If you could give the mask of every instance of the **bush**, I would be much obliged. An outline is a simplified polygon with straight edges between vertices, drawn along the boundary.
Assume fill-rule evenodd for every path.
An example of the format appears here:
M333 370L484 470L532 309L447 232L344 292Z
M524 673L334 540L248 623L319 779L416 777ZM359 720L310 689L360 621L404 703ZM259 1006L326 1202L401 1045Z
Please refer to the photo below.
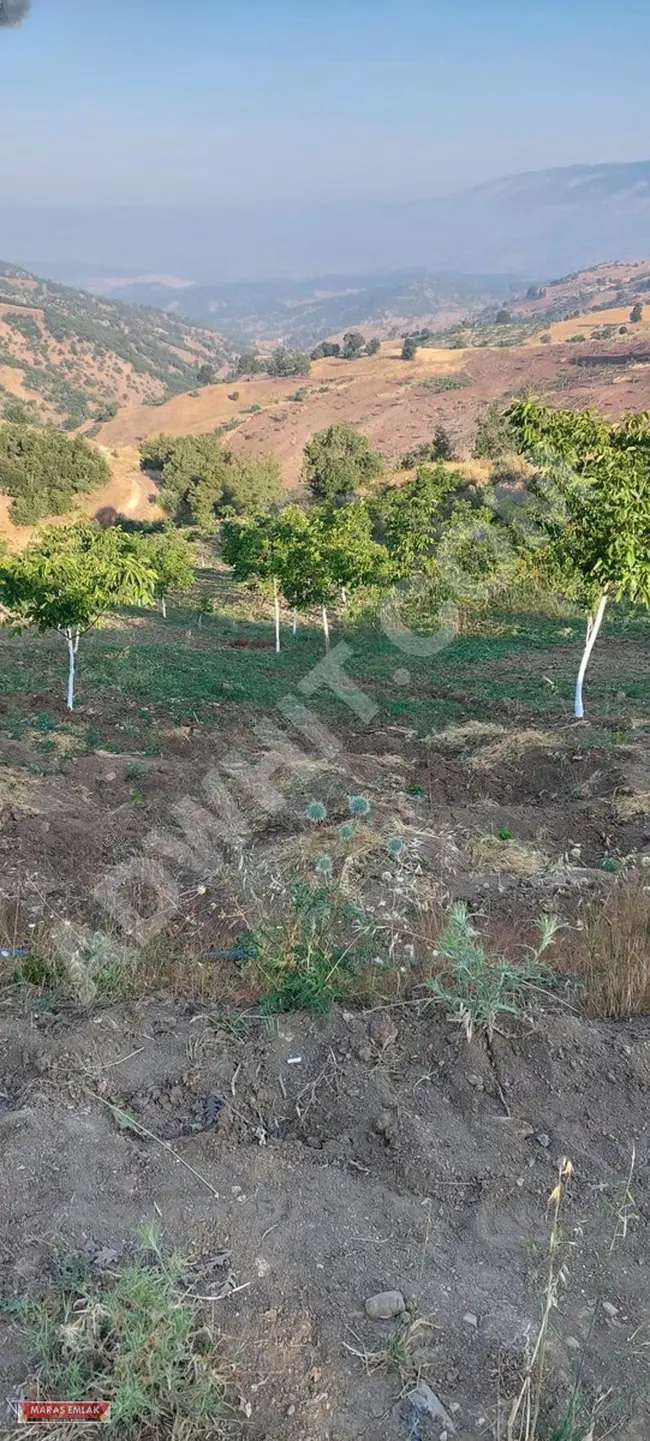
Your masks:
M156 436L142 443L140 450L142 468L155 470L162 478L161 502L169 514L180 516L185 515L197 523L211 530L221 514L230 508L242 513L266 510L283 495L279 466L271 456L236 455L223 448L217 435L204 434L192 437Z
M369 357L379 353L381 348L379 339L373 338L366 343L366 353Z
M14 498L9 515L14 524L34 524L45 516L65 514L72 508L75 496L90 492L107 482L110 477L110 470L105 457L82 437L71 439L51 428L29 426L22 423L6 423L0 427L0 490Z
M407 336L404 340L401 353L401 359L407 361L413 360L416 356L418 347L416 341L413 337Z
M516 443L506 414L498 402L490 403L478 422L473 452L475 458L497 459L507 453L516 449Z
M383 468L383 461L380 455L372 451L368 439L348 422L339 422L313 435L304 450L303 474L314 500L329 501L354 493L380 474Z
M323 341L311 351L311 360L317 360L322 358L337 357L341 356L341 345L337 342Z
M638 323L642 321L643 315L643 308L641 303L636 303L631 310L629 320L633 323Z
M366 344L365 338L360 331L350 331L345 334L343 338L343 345L341 353L344 359L353 359L359 356L364 349Z

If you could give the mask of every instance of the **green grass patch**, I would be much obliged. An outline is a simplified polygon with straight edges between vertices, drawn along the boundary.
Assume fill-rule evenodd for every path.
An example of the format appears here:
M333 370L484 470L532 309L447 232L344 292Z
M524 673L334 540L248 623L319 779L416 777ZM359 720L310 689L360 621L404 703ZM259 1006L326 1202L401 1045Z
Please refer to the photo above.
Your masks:
M102 1271L85 1255L60 1255L47 1290L11 1303L33 1371L25 1389L26 1398L38 1394L52 1400L109 1399L114 1433L125 1441L160 1441L174 1435L186 1441L207 1441L224 1435L225 1391L217 1336L188 1294L193 1289L190 1271L182 1256L164 1254L156 1227L146 1226L127 1258Z

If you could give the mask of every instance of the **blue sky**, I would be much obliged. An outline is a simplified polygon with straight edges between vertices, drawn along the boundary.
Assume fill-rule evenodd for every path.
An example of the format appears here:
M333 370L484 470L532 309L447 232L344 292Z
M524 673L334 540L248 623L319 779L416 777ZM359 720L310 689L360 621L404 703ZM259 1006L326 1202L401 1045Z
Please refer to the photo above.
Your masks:
M0 31L0 193L5 203L103 204L407 199L439 194L514 171L575 163L649 158L650 107L647 103L650 9L643 0L471 0L32 0L30 18L21 28Z

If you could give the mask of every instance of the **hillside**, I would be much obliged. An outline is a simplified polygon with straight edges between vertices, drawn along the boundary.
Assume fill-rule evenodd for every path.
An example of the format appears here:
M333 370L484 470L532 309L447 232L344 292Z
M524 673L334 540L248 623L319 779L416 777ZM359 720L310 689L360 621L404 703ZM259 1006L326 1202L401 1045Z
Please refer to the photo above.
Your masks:
M319 276L311 279L232 284L182 285L172 279L91 277L90 288L128 303L154 305L198 323L229 332L247 347L253 342L270 342L310 348L326 335L335 334L362 323L371 326L374 333L386 335L394 326L419 319L438 326L452 323L468 313L477 314L487 305L503 303L517 290L517 278L513 275L461 275L452 273L428 274L409 272L380 275L355 274Z
M628 320L634 301L650 293L650 262L636 265L604 265L549 286L545 295L514 300L508 307L511 322L497 321L494 306L480 318L432 335L409 363L401 360L401 341L383 341L379 354L350 361L331 358L315 361L305 382L258 377L228 386L208 386L195 395L176 396L161 407L126 407L100 431L101 442L109 447L132 445L155 433L198 434L232 422L227 445L256 453L269 451L279 458L288 487L298 483L303 447L314 431L340 419L357 424L390 462L429 438L435 425L444 424L460 454L470 455L478 417L489 402L504 402L527 387L554 404L582 407L592 404L613 415L650 405L650 302L637 325Z
M157 402L171 394L189 389L196 381L197 366L206 361L218 368L232 357L232 349L220 334L155 310L125 305L42 280L14 266L0 263L0 409L10 396L19 399L35 417L74 429L85 421L106 418L114 407Z

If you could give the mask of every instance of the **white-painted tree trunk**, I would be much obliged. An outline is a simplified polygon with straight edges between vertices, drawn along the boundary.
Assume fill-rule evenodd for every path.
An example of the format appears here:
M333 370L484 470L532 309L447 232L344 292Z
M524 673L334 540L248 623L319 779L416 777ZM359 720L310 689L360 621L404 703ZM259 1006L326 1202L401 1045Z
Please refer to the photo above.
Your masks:
M274 606L275 624L275 649L276 653L280 653L281 648L280 635L280 607L278 583L275 577L273 583Z
M342 585L341 590L341 600L343 605L346 605L347 601L347 587Z
M80 631L78 627L75 634L74 647L74 651L75 655L78 653L80 640Z
M292 632L295 637L298 627L298 613L296 609L294 609L293 613L292 628Z
M322 606L322 620L325 639L325 645L326 653L330 648L330 638L329 621L326 607Z
M588 664L600 630L608 599L607 594L602 594L595 613L589 615L588 619L586 641L577 679L575 697L574 716L581 719L584 717L583 694L583 684Z
M164 595L160 597L160 609L162 618L165 619L167 618L166 599Z
M76 640L72 628L67 628L65 634L68 650L68 670L67 693L66 702L68 710L72 711L74 708L74 693L76 657L78 646L79 633L77 631Z

